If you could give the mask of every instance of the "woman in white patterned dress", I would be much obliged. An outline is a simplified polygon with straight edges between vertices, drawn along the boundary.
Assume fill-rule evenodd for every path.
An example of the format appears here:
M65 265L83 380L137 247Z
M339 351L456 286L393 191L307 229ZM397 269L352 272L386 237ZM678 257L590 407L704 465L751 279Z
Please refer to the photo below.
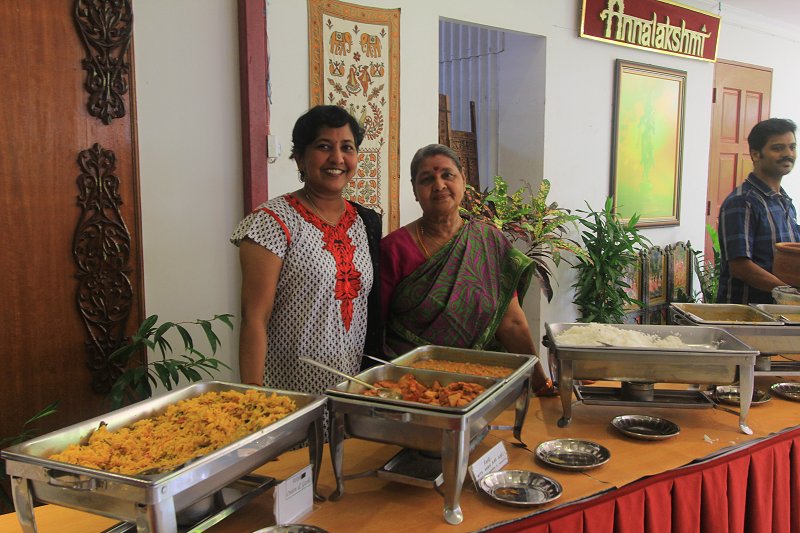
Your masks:
M341 193L354 174L363 131L351 115L337 106L316 106L298 119L293 130L291 158L295 160L303 187L296 191L273 199L260 206L241 222L230 239L239 246L242 275L242 320L240 334L239 364L242 382L273 388L319 394L341 380L336 375L299 361L298 356L309 357L351 374L358 373L363 352L378 356L382 342L377 275L381 227L380 214L343 199Z

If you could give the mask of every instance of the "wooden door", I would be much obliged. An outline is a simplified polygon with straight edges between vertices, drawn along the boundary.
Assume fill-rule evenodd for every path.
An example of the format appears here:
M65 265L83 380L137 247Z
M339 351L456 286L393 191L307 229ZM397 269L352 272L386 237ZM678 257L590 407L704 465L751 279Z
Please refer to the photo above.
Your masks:
M77 0L3 0L0 4L0 79L3 87L0 109L1 148L0 153L0 232L3 241L0 274L3 385L0 389L0 437L18 435L25 421L52 401L59 401L58 413L39 423L40 431L56 429L110 410L103 402L112 370L104 366L104 355L120 344L125 333L140 323L143 315L139 201L130 45L112 42L121 37L132 16L129 2L108 3ZM104 63L113 63L116 55L117 76L104 77L105 70L95 70L94 83L107 82L90 92L87 72ZM105 23L116 24L113 33L85 26L88 36L81 33L80 26ZM119 17L99 16L93 9L120 10ZM91 41L102 34L108 38L104 44ZM111 54L102 58L104 45Z
M772 75L772 69L722 60L716 62L712 114L712 125L706 215L706 222L716 229L718 224L719 209L721 204L730 192L743 181L752 170L752 162L750 158L747 137L753 126L760 121L769 117ZM712 257L710 239L706 236L705 252L707 257Z

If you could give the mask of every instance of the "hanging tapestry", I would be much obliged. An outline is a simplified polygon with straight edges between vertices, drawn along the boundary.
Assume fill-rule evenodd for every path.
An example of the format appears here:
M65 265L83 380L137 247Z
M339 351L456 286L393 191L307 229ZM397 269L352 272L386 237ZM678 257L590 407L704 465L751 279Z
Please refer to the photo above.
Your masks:
M384 230L391 231L399 227L399 34L400 11L367 7L331 0L309 0L310 105L337 105L349 111L366 131L359 152L359 161L356 173L343 194L346 198L384 213Z

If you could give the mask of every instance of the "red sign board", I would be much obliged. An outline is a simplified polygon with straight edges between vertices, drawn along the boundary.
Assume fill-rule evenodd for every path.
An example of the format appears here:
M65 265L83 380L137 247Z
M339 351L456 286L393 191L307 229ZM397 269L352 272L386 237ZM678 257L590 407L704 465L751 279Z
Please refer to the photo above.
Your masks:
M710 13L671 2L655 0L583 0L581 24L581 37L657 52L710 61L715 61L720 27L720 17Z

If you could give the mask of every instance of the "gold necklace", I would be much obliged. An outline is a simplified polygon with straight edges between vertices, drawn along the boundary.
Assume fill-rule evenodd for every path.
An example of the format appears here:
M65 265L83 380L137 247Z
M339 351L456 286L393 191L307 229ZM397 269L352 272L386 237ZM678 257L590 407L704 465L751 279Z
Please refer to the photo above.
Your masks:
M424 226L422 225L421 221L418 220L416 230L417 238L419 242L426 257L430 258L432 255L428 250L424 243L423 238L425 234ZM431 236L432 243L441 247L448 242L453 239L453 238L463 226L463 218L462 222L459 227L450 238L444 241L444 243L440 243Z
M321 219L329 225L334 227L339 223L331 221L323 215L305 188L302 189L304 195L310 204L315 214ZM340 212L339 217L342 216Z
M423 242L420 227L421 229L421 223L417 222L416 232L417 238L420 245L426 257L428 258L432 257L430 253Z

